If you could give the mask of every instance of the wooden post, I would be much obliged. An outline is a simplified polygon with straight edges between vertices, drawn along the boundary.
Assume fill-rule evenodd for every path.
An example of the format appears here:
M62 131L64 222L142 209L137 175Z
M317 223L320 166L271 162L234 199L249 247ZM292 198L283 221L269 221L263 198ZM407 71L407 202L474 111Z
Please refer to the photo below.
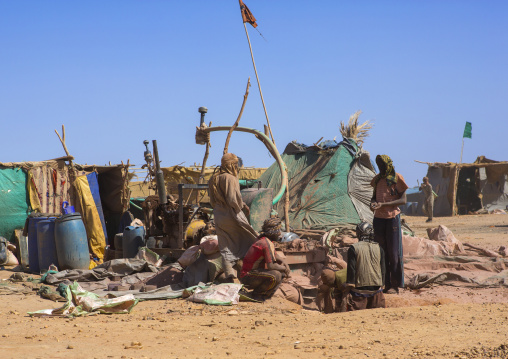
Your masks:
M229 152L228 151L229 142L233 132L238 125L243 113L246 102L249 94L250 82L250 77L249 77L242 105L238 116L237 119L229 131L226 139L225 146L223 151L223 155Z
M265 115L267 122L268 131L270 134L273 143L276 149L274 137L272 132L263 96L258 74L257 71L253 54L252 47L246 25L245 21L244 23L243 23L248 42L252 61L253 65L262 102ZM289 180L287 179L286 183L285 206L284 205L285 213L286 231L290 231L289 214ZM285 167L286 172L287 174L287 167Z

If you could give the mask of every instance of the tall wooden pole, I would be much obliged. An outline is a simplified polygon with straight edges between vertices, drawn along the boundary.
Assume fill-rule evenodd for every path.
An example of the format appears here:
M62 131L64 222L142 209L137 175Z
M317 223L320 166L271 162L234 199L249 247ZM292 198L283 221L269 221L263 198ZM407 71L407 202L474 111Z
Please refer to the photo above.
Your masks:
M462 164L463 153L464 141L464 136L462 139L462 140L461 156L460 157L460 164Z
M452 194L452 216L458 214L457 202L459 174L460 174L460 169L462 162L463 157L464 137L462 139L462 143L460 161L455 170L454 186Z
M254 58L251 44L249 36L246 25L244 21L244 26L248 42L253 65L256 77L261 98L265 115L267 122L267 124L272 141L275 145L274 137L271 128L263 96L257 71Z
M257 71L254 58L251 44L245 21L243 23L246 34L249 46L252 61L261 98L265 115L267 121L267 125L270 136L275 147L276 146L273 134L271 128L263 96L258 74ZM286 228L285 228L288 233L290 231L289 210L290 201L289 194L289 179L287 175L286 186L285 203L284 207ZM284 168L287 174L287 167Z

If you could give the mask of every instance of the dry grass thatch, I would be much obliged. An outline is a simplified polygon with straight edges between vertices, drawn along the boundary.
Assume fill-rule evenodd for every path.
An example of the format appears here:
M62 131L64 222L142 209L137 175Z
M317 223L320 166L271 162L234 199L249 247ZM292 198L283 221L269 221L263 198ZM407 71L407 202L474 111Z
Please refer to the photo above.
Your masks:
M350 116L348 124L346 126L341 120L340 127L340 131L341 135L345 138L351 138L355 140L358 145L362 145L365 138L369 136L369 132L373 127L372 122L366 121L360 125L358 123L358 119L362 111L360 110Z

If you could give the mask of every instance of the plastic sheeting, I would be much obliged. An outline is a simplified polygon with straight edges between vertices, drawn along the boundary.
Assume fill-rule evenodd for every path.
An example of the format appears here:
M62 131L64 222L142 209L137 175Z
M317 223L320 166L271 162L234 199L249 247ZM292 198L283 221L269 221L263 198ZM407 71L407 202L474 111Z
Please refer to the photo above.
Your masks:
M66 288L66 295L67 301L61 308L41 310L27 313L31 316L40 317L50 316L65 317L74 317L100 313L107 314L119 314L130 313L133 308L139 301L131 293L120 297L112 298L108 298L100 297L96 294L84 290L75 282Z
M105 220L104 217L99 189L98 176L96 172L92 172L86 176L94 202L96 206L100 219L105 237L106 243L108 243L108 239Z
M205 288L201 287L195 288L193 294L187 298L187 300L199 303L203 303L213 305L229 305L238 304L240 297L239 292L243 286L242 284L228 283L223 284L213 285Z
M80 176L75 179L74 185L81 208L81 213L86 230L90 248L94 256L98 258L101 263L104 257L104 253L106 244L105 236L101 221L87 180L87 176Z
M368 208L372 193L370 182L374 175L368 152L364 151L357 154L358 147L354 141L348 139L333 147L326 149L315 146L308 147L293 143L288 144L283 154L282 158L288 169L290 196L290 223L296 229L308 228L317 229L327 229L346 224L358 224L363 218L368 219L372 217ZM260 178L264 187L279 189L281 181L280 173L277 164L273 164ZM284 212L284 201L280 201L276 206L276 210L281 216Z
M370 209L369 205L372 198L373 188L370 184L370 182L375 175L374 169L370 161L370 154L366 151L360 150L348 176L348 193L357 211L361 221L366 221L372 224L373 218L373 213Z
M0 168L0 236L11 239L15 229L23 228L25 223L26 218L29 211L29 205L27 201L27 174L20 168Z

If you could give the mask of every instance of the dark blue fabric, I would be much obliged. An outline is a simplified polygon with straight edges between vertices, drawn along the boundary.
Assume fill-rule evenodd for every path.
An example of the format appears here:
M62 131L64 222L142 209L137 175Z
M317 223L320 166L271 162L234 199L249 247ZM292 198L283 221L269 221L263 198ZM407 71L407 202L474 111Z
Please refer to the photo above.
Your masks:
M400 221L400 214L393 218L387 219L374 217L373 223L374 231L374 241L380 244L385 252L386 273L385 280L385 288L389 289L391 288L404 287L403 257L402 242L402 237Z
M102 205L99 192L98 177L97 172L93 172L87 175L87 180L98 212L101 222L107 245L109 244L107 234L106 226L103 212Z

